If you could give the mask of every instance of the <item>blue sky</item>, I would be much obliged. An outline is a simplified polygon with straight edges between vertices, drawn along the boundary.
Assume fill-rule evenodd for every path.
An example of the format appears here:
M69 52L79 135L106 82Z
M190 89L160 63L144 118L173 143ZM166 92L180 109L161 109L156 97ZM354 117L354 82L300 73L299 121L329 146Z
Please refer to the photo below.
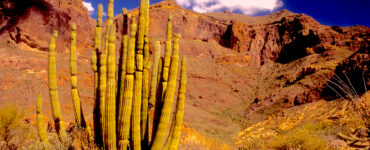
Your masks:
M358 25L364 25L370 28L370 0L175 0L181 5L186 8L199 12L219 12L228 9L236 13L245 14L249 16L260 16L265 15L284 9L286 9L296 13L304 13L312 17L322 24L329 25L349 26ZM115 15L121 13L121 8L125 7L130 10L139 6L139 0L115 0ZM94 18L96 18L98 3L103 3L105 13L108 0L84 0L84 4L90 11L90 15ZM150 3L152 4L162 1L160 0L151 0Z

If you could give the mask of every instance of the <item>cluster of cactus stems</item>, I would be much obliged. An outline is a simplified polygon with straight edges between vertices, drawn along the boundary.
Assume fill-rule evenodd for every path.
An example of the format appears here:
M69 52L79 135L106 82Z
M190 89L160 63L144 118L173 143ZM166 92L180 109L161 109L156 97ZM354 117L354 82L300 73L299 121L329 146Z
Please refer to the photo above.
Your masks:
M164 59L160 57L161 45L159 41L155 41L153 60L152 64L150 60L149 47L149 0L140 0L139 17L132 16L129 23L128 13L126 9L122 9L123 21L123 25L119 65L118 66L118 76L116 81L116 46L116 27L113 18L113 0L109 0L105 34L103 34L102 26L103 6L99 3L98 10L98 15L95 36L95 43L91 58L92 68L94 75L94 95L96 102L94 113L94 127L95 143L103 149L110 150L118 149L123 150L131 149L136 150L144 149L159 150L173 150L177 149L180 135L184 111L184 106L186 86L186 56L183 57L181 64L180 86L178 92L177 105L170 129L169 127L172 109L172 105L175 97L179 60L179 48L180 34L174 34L174 39L172 39L172 15L170 14L168 20ZM66 134L61 114L57 92L56 70L55 57L55 39L58 33L54 31L54 35L50 38L49 65L49 89L54 121L59 137L62 142L65 140ZM71 35L70 67L71 73L72 101L75 114L76 126L85 128L90 137L89 141L93 141L91 130L90 126L85 122L77 87L76 42L76 25L73 23ZM40 140L45 144L45 149L49 149L46 133L42 118L41 97L39 96L37 102L37 114ZM149 111L155 108L152 123L152 129L149 131ZM171 131L166 138L167 130ZM152 73L149 72L152 66ZM105 36L104 40L101 36Z

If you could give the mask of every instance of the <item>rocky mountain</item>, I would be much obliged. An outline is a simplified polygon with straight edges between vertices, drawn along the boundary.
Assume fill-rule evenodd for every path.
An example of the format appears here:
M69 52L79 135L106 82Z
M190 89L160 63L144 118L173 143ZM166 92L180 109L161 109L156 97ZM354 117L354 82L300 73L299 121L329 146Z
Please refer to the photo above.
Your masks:
M227 12L201 14L181 7L172 0L166 0L150 6L150 42L152 48L155 41L160 41L164 45L168 13L173 14L173 32L182 34L180 54L188 56L188 83L186 96L185 117L185 123L198 130L216 138L223 139L228 143L233 142L233 138L238 132L252 124L267 118L267 116L286 108L323 99L332 99L338 97L328 87L329 80L334 80L333 75L345 72L351 78L351 82L356 88L360 94L364 92L362 77L369 79L369 60L370 28L363 26L343 27L322 25L311 17L304 14L297 14L284 9L266 16L253 17ZM89 59L93 42L95 21L89 15L87 9L83 7L82 0L30 0L26 2L19 0L3 0L0 4L0 105L12 101L32 110L34 109L36 93L41 92L44 99L48 99L47 86L47 60L48 40L53 30L58 30L57 47L58 88L64 116L69 121L73 120L71 100L69 78L69 66L66 62L69 58L69 44L71 23L77 23L77 40L80 94L86 116L92 122L93 94L93 76ZM117 15L114 20L117 27L117 40L121 41L123 20L121 15ZM135 8L129 13L129 17L137 16L138 12ZM364 84L369 90L370 83L368 79ZM120 47L120 42L116 42L117 53Z
M89 17L89 12L82 4L82 0L32 0L28 1L16 0L5 0L0 3L0 23L1 21L0 30L0 38L3 40L11 40L17 43L23 43L32 48L43 51L48 51L48 46L49 36L54 30L58 30L59 37L57 41L58 42L57 49L58 52L66 52L69 50L70 30L72 22L77 24L79 33L78 44L79 49L91 48L92 42L91 38L94 34L94 23L93 19ZM82 53L86 51L79 51Z

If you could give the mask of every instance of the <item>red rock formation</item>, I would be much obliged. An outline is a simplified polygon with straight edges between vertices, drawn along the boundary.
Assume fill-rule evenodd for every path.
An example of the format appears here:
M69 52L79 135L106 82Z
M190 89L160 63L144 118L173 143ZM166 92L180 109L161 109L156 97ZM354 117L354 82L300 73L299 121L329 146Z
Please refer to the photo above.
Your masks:
M72 22L77 23L77 32L79 33L78 44L78 48L82 49L91 47L92 41L94 21L89 16L87 9L82 4L82 0L29 0L25 1L21 0L5 0L0 3L0 14L2 14L0 20L0 39L6 40L9 39L14 41L17 43L24 43L31 47L44 51L48 51L48 44L49 38L53 32L53 30L59 30L59 38L57 38L57 52L65 52L68 50L70 39L70 27Z

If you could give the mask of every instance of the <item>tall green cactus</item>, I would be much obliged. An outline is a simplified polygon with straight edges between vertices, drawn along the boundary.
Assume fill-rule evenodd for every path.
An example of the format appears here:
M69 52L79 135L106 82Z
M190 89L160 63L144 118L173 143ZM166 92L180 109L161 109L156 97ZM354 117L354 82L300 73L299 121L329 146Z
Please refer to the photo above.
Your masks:
M155 44L154 56L153 61L153 68L151 76L150 93L149 105L154 106L155 101L156 97L156 91L158 82L157 77L158 79L158 69L160 57L160 52L161 48L160 43L159 41L156 41Z
M95 30L95 36L94 49L93 49L91 58L92 66L94 73L94 96L95 100L94 117L94 124L95 140L98 145L102 144L102 128L101 116L103 112L102 112L100 108L101 108L99 86L99 67L98 54L99 54L101 50L101 46L102 26L103 6L104 5L100 4L98 6L98 11L97 24Z
M56 37L54 36L55 34L50 38L49 48L49 52L48 69L49 92L52 108L52 113L56 130L58 134L59 138L62 143L66 142L67 135L65 131L64 123L62 118L57 89L57 79L56 72L55 53L55 41Z
M105 38L105 46L104 53L108 53L109 45L109 33L110 27L113 23L114 11L114 0L109 0L108 2L108 6L107 19L106 28L105 33L106 31Z
M142 76L143 70L143 51L142 47L143 43L143 38L139 38L143 35L141 30L145 29L139 24L138 37L136 52L136 57L135 55L136 63L135 77L134 86L134 95L132 113L132 133L131 131L132 148L135 150L140 150L141 148L141 133L140 129L141 119L140 120L141 114L141 110L142 92L142 88L143 80ZM139 23L144 21L144 17L139 17L140 20Z
M125 84L126 68L127 57L128 39L128 35L125 35L125 27L127 23L127 11L124 7L122 10L123 20L123 29L124 27L122 34L121 46L120 59L119 74L118 85L119 83L118 92L118 107L119 105L118 116L119 116L123 113L121 109L123 108L124 88Z
M76 24L72 24L71 40L70 57L70 64L71 80L71 84L72 90L71 90L73 106L75 114L75 118L77 126L78 127L85 127L85 122L82 111L81 103L78 90L77 87L77 69L76 56L77 58L76 46L77 41L76 38Z
M106 88L106 81L107 83L106 74L107 71L106 66L106 58L108 57L104 53L100 55L100 60L99 79L99 99L100 121L101 135L103 147L105 145L106 135L106 118L105 114Z
M135 44L136 38L135 40L137 26L135 18L133 16L131 27L130 36L128 40L127 64L126 67L126 75L124 93L124 100L123 107L121 104L120 108L124 108L119 112L123 114L121 114L118 119L119 120L118 127L118 149L121 150L125 150L129 147L130 141L129 143L130 131L130 126L133 96L134 87L135 57Z
M174 97L175 93L176 83L177 78L178 62L179 40L180 36L179 33L176 37L175 35L174 43L173 52L171 60L171 64L170 69L168 81L168 86L167 86L163 102L163 106L161 114L160 119L156 133L153 143L151 147L151 150L159 150L162 148L164 139L165 137L166 129L167 129L170 118L171 110Z
M117 128L118 134L119 136L122 132L122 131L119 125L123 116L124 100L124 94L125 84L126 72L128 44L128 40L129 36L127 34L126 36L127 28L127 22L128 20L127 11L124 7L122 10L123 21L122 26L123 26L122 33L121 48L120 52L119 69L118 76L117 95L117 107L118 105L117 112ZM120 138L121 137L118 137L118 141Z
M169 69L171 60L172 42L172 18L173 20L172 14L169 14L167 28L165 47L165 51L163 65L161 79L161 84L160 84L162 92L157 96L162 100L164 100L163 99L165 92L167 86ZM161 110L163 101L161 101L157 104L161 106L156 106L156 109L154 114L154 118L152 130L155 131L157 130L158 122L159 124L159 119L161 114ZM152 139L156 136L156 132L152 132Z
M178 96L176 113L175 113L173 125L172 134L169 135L169 150L177 150L178 145L181 132L182 123L184 114L185 99L186 85L186 77L187 79L186 72L186 56L183 56L182 62L181 65L180 87L178 92Z
M163 66L163 58L160 58L159 61L158 65L157 81L157 87L155 90L155 96L154 98L155 102L154 109L154 114L152 122L152 129L151 140L153 140L154 139L159 121L162 108L162 86L161 82L160 82L162 78ZM160 52L160 43L157 48L158 48ZM153 70L155 69L154 67Z
M143 61L147 63L144 65L143 76L143 85L142 96L141 115L141 136L142 146L145 147L149 144L148 133L148 127L147 129L148 123L148 108L149 90L149 75L150 61Z
M96 110L94 110L95 120L95 134L97 144L102 144L103 148L108 150L117 148L121 150L134 149L134 150L147 149L149 145L155 150L162 149L164 143L166 133L170 119L172 106L175 93L179 55L178 57L180 35L176 34L172 44L172 15L169 16L168 21L166 41L165 55L164 59L160 57L161 46L159 42L155 42L155 50L153 59L154 63L149 62L149 0L140 0L139 18L138 27L134 15L132 19L129 36L125 35L127 32L127 12L124 8L121 13L124 17L122 37L122 46L118 82L116 82L115 44L116 34L115 24L113 24L113 0L109 0L108 7L108 16L104 43L105 49L101 49L102 21L102 5L99 5L98 16L95 37L95 43L91 58L92 66L94 73L94 96L96 99ZM51 39L49 59L49 87L54 119L59 136L63 137L64 126L61 119L60 108L56 89L55 46L55 37L58 33L54 31L54 35ZM180 133L184 109L184 97L186 77L185 66L185 56L182 63L181 79L176 112L168 139L164 148L166 149L177 149L178 141ZM77 87L76 46L76 36L75 27L73 24L71 38L71 79L74 107L76 114L76 119L81 114L81 121L76 121L78 125L84 123L80 102L75 99L78 95ZM155 111L151 142L149 144L148 132L148 110L155 104ZM153 65L151 81L149 81L149 72L151 64ZM90 127L87 125L90 142L92 133L89 132ZM65 140L61 138L62 142Z
M164 94L167 88L168 80L169 69L171 61L172 42L172 22L173 18L172 14L169 14L168 20L167 31L166 40L165 44L166 44L165 48L164 65L162 79L163 77L162 85L163 89L162 96L164 96Z
M144 37L143 54L144 65L143 72L143 87L142 91L143 93L142 97L141 114L141 137L142 147L146 149L148 148L149 144L149 140L148 131L149 133L148 126L148 115L149 87L149 74L150 64L151 66L149 59L149 37L148 33L149 29L149 0L142 0L141 11L143 13L142 16L144 17L143 26Z
M116 71L115 66L116 68L115 53L115 46L116 32L115 25L111 25L111 27L109 31L109 47L107 61L107 84L105 112L106 120L106 145L105 149L110 150L116 149L116 86L115 75Z
M47 134L47 133L44 122L44 118L42 108L42 103L41 94L39 94L37 95L36 110L36 117L38 130L38 134L41 141L45 150L49 150L51 149L51 145L48 139Z

